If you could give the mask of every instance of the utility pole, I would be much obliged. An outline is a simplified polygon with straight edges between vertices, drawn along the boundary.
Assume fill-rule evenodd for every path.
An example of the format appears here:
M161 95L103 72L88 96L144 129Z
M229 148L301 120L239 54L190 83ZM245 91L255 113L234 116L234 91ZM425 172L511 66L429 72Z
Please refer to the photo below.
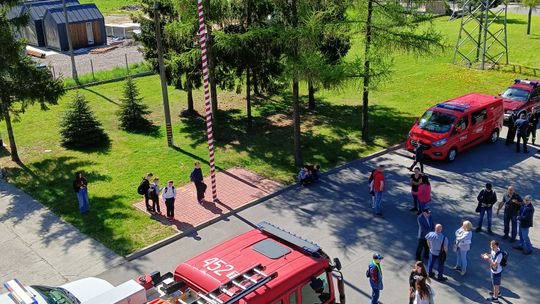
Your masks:
M71 38L67 11L66 4L65 0L62 0L63 9L65 25L68 43L71 62L72 72L72 77L77 84L79 83L78 77L75 60L74 58L73 49Z
M154 13L154 21L156 34L157 46L158 59L162 92L163 103L165 119L166 127L167 141L169 148L174 146L170 112L168 96L168 92L165 71L164 65L163 52L161 32L159 19L158 4L155 0L154 3L153 9Z

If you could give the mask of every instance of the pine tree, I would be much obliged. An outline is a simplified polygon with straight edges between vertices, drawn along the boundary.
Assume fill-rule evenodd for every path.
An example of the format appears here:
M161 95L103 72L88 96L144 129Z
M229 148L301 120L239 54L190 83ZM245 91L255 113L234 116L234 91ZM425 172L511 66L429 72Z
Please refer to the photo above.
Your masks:
M61 142L64 147L71 148L80 148L97 147L105 145L109 143L108 135L104 132L100 122L96 119L87 102L84 96L77 93L74 97L69 109L64 115L60 125Z
M124 92L119 111L117 113L120 123L121 128L126 131L137 132L141 132L146 130L151 126L151 122L147 120L144 116L151 113L148 109L148 106L142 103L142 99L139 95L138 88L131 77L126 80L124 87Z

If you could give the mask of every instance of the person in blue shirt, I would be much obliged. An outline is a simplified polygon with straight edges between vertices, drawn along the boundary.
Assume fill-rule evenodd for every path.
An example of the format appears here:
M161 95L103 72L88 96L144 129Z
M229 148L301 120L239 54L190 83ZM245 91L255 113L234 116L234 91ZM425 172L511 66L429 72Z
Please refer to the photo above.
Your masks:
M515 127L517 132L516 149L517 152L520 152L520 139L523 143L523 152L528 154L527 145L529 125L529 122L526 117L525 113L521 113L515 123Z
M519 250L523 250L523 254L528 255L532 253L532 245L529 236L529 228L533 226L534 208L532 204L532 198L530 195L526 195L524 199L523 204L520 209L518 217L519 225L519 237L520 245L513 247Z

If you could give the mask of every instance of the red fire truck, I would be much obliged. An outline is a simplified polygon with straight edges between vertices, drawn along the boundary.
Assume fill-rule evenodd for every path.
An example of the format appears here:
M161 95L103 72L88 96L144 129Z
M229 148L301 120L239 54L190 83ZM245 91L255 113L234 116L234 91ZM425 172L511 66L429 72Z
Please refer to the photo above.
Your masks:
M336 258L332 260L319 246L266 222L262 222L253 230L240 235L217 246L212 249L177 266L174 272L161 275L158 271L126 282L116 287L100 279L90 278L79 280L59 287L25 286L15 280L6 285L9 293L0 296L0 304L9 303L50 303L47 298L62 299L62 303L99 304L231 304L345 304L344 284L340 261ZM81 285L84 280L102 282L101 287L80 290L67 285Z

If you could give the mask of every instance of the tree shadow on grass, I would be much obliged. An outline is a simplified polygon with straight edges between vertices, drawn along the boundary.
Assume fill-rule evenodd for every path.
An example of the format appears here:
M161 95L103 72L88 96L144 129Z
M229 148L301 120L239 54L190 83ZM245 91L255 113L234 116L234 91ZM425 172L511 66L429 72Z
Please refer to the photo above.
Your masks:
M65 148L70 150L88 153L96 153L99 155L105 154L105 155L110 153L111 147L112 145L110 137L106 134L105 133L106 137L101 143L88 146L82 146L84 147L76 146L69 146L71 145L66 146L64 145Z
M301 114L302 128L302 153L306 163L318 163L324 168L329 168L341 163L358 158L366 151L378 145L385 146L406 140L406 131L414 120L413 116L390 107L375 105L370 106L370 128L373 139L364 145L360 139L362 106L338 105L319 99L317 109L308 112L303 105ZM238 152L248 153L253 160L262 161L279 170L296 173L293 155L293 133L291 121L291 108L287 102L281 102L277 99L269 99L263 103L260 99L256 104L256 109L260 116L253 117L253 128L247 132L247 119L242 111L237 108L219 112L218 117L219 124L215 128L216 137L215 145L221 149L228 150L232 149ZM180 129L181 135L190 137L192 148L206 143L206 130L204 118L183 119ZM284 95L282 100L290 100L289 95ZM307 98L302 98L302 104L307 103Z
M527 21L521 19L511 18L507 18L506 21L507 24L527 24ZM504 19L502 18L494 21L494 23L499 24L504 24Z
M132 214L122 207L123 195L114 194L102 198L92 193L92 184L96 182L109 182L112 177L89 169L96 163L89 161L82 161L72 157L63 156L50 158L34 163L22 164L17 168L6 168L5 171L7 180L21 190L32 195L32 197L47 207L52 212L44 212L37 221L41 225L39 234L43 243L47 245L61 237L63 241L61 244L62 250L67 251L72 246L85 240L87 237L74 233L69 227L64 225L58 226L58 216L69 222L82 232L94 238L116 252L124 255L135 249L133 242L124 236L115 234L113 229L109 227L112 221L123 221L130 218ZM15 196L6 213L0 217L0 223L8 219L16 224L22 224L42 209L41 205L33 203L25 203L25 199L30 201L31 197L22 197ZM75 171L83 171L89 182L89 198L90 212L85 215L80 215L76 196L72 187Z

